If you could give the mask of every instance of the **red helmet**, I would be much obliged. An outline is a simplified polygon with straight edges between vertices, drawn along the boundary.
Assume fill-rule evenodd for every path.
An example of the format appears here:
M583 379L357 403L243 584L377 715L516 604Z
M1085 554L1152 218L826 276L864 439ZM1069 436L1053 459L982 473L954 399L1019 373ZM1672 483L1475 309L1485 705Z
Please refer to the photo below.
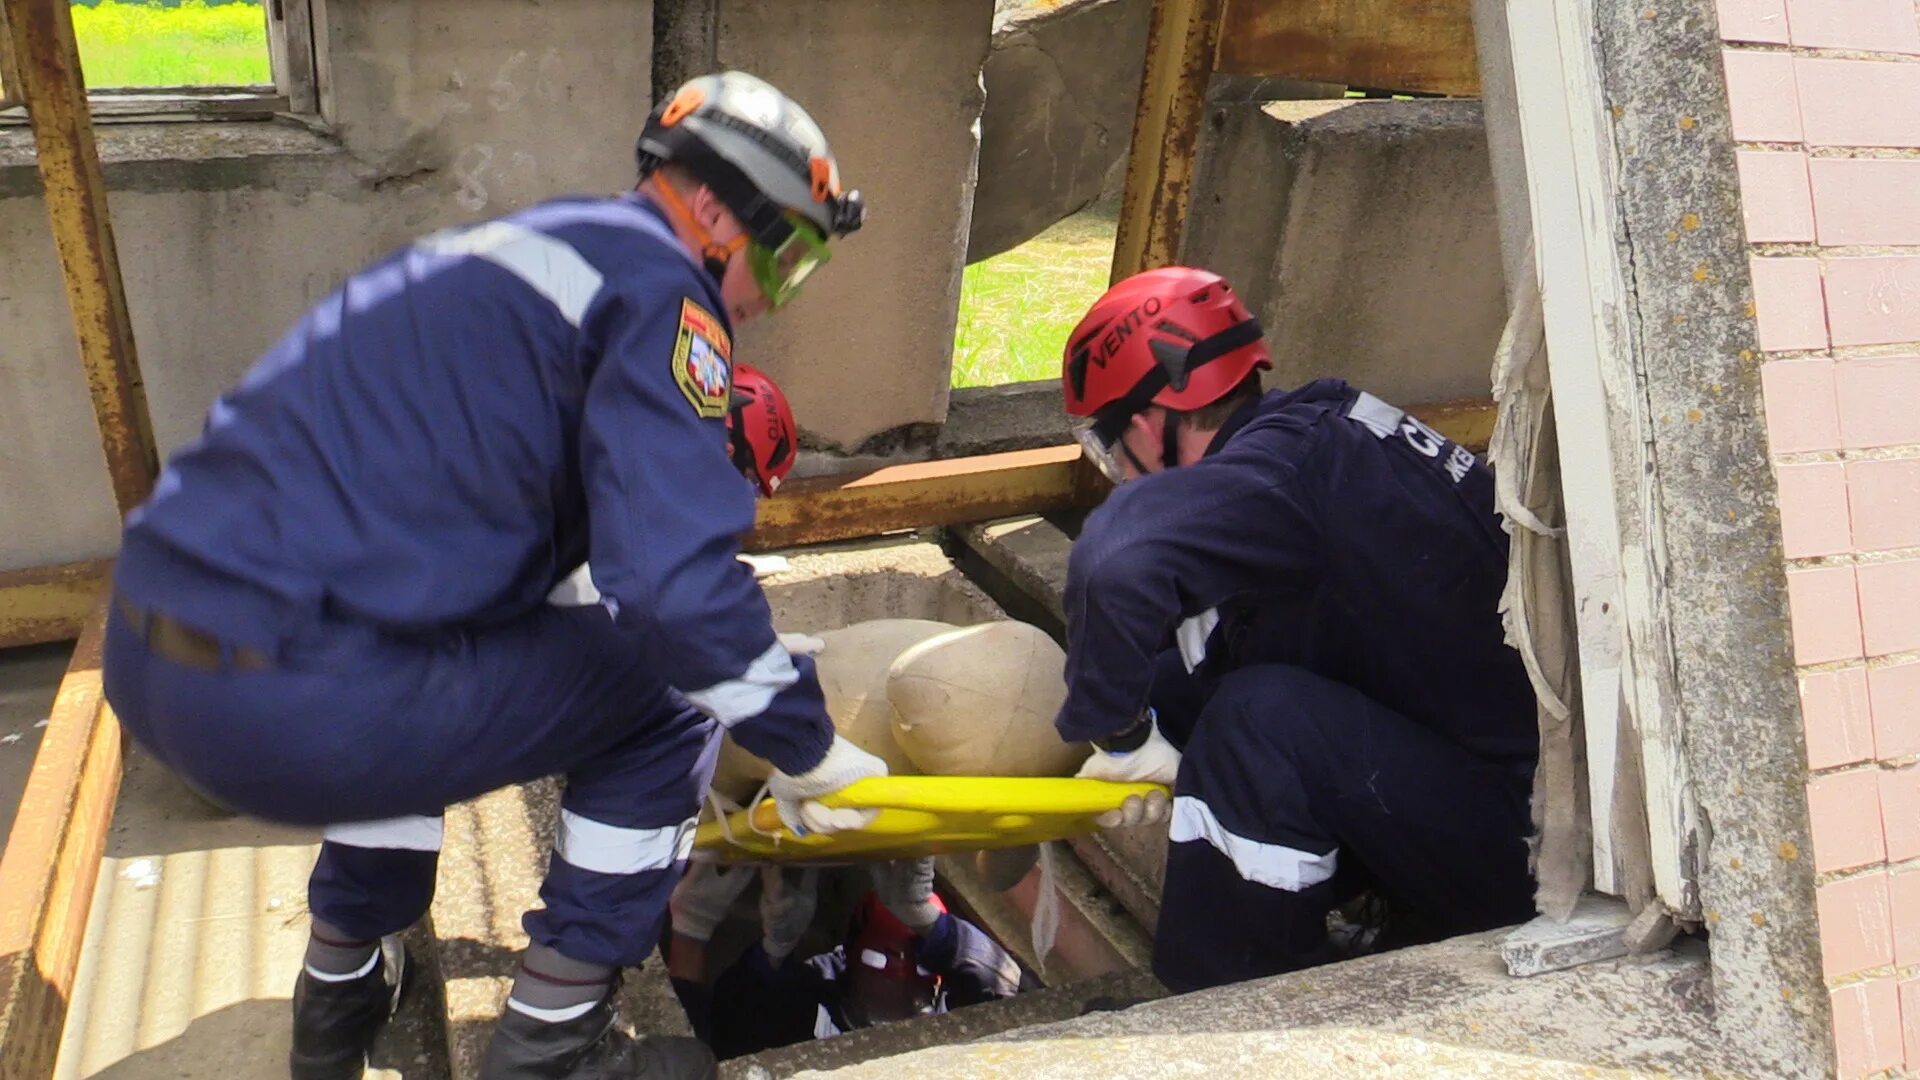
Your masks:
M792 411L784 395L773 381L761 371L745 363L734 364L730 407L727 419L731 457L735 467L754 484L763 496L771 496L792 469L796 461L797 430Z
M1063 375L1067 412L1077 416L1094 416L1111 407L1125 405L1127 417L1155 403L1181 412L1200 408L1231 392L1253 369L1270 367L1259 324L1223 278L1209 271L1184 267L1168 267L1137 273L1109 289L1074 329L1065 355Z
M850 988L860 997L860 1021L866 1023L898 1020L923 1012L936 1001L939 980L918 963L919 940L912 930L886 907L876 892L869 892L857 907L846 944ZM931 901L944 913L945 905L936 894Z

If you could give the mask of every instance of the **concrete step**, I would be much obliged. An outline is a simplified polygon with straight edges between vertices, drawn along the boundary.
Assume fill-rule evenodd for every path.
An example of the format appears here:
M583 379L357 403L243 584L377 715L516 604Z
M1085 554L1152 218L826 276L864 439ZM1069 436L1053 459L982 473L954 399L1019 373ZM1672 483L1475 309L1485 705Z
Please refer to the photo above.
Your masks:
M1499 954L1504 929L1338 964L997 1033L982 1038L805 1074L847 1080L909 1076L962 1076L992 1080L1035 1080L1234 1077L1504 1078L1790 1076L1776 1063L1746 1059L1743 1048L1714 1026L1711 982L1704 943L1685 940L1666 954L1606 961L1523 979L1509 977Z

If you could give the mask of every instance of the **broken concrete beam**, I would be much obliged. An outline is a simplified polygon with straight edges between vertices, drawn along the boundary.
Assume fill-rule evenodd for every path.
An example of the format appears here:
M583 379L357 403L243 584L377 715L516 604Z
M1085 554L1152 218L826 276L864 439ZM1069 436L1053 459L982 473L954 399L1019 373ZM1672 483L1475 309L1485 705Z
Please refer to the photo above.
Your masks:
M1501 942L1501 952L1509 973L1517 977L1526 977L1624 956L1628 953L1627 931L1633 920L1632 913L1624 902L1608 897L1586 896L1579 901L1569 919L1564 924L1544 915L1510 932Z
M1480 103L1470 100L1306 101L1210 105L1197 165L1182 261L1226 275L1261 320L1273 358L1272 385L1291 386L1322 376L1339 376L1399 405L1485 397L1490 387L1489 367L1507 318L1498 216Z
M982 73L987 99L981 118L980 166L966 259L972 263L1012 248L1119 187L1130 139L1145 54L1149 0L1069 0L1007 12L997 19L990 52Z
M1057 632L1064 628L1065 618L1062 600L1072 540L1061 530L1041 517L1029 516L966 526L956 530L961 543L1002 575L1006 583L1045 612L1052 623L1044 628Z

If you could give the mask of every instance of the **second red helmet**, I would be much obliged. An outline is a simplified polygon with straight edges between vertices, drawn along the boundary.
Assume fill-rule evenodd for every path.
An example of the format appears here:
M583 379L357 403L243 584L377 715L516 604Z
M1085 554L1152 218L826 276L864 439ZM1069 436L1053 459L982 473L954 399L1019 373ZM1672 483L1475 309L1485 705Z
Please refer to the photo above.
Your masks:
M1064 355L1063 380L1067 413L1088 417L1105 412L1121 421L1154 403L1180 412L1198 409L1230 393L1252 370L1271 366L1259 323L1223 278L1211 271L1186 267L1167 267L1138 273L1113 286L1096 302L1070 335Z
M735 467L754 484L762 496L771 496L795 466L798 434L793 414L785 395L767 375L746 363L735 363L733 370L731 402L727 418L730 453Z

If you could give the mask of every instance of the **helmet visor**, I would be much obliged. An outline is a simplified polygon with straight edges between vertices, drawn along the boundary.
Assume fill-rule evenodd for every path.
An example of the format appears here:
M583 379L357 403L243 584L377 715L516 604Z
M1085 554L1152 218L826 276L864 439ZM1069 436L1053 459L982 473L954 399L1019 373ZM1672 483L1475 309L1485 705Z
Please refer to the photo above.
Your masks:
M1104 435L1095 418L1078 418L1073 424L1073 432L1083 451L1083 455L1094 464L1107 479L1117 485L1125 482L1131 477L1117 456L1119 451L1118 438L1110 438Z
M787 218L791 228L789 236L776 247L769 247L757 241L748 244L749 263L756 280L772 307L779 309L791 300L808 277L831 259L826 239L813 222L796 213L788 212Z

